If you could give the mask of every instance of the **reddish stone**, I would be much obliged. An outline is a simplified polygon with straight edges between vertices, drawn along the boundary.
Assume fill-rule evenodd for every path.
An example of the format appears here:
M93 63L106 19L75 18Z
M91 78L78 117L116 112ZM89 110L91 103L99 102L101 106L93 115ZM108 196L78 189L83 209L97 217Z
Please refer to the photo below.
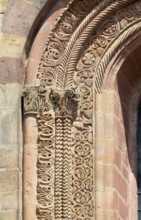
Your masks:
M11 83L17 83L15 82L23 84L25 75L24 76L25 72L24 67L22 61L19 60L15 58L0 58L0 84Z
M122 173L127 182L129 182L129 174L130 170L123 164L125 163L122 163Z
M39 9L33 5L29 4L24 1L14 0L16 1L10 1L8 7L7 11L4 18L3 24L2 31L6 33L11 33L13 34L27 37L27 36L32 25L39 12Z
M117 148L116 150L115 148L114 162L115 165L117 169L121 170L121 150Z
M120 173L116 170L115 169L114 176L114 186L118 193L119 193L123 200L127 202L127 195L128 189L127 185L128 186L126 181L123 179L122 174L123 173Z
M128 205L123 202L122 199L119 198L119 203L118 201L119 207L119 213L121 217L122 220L129 220L129 216L128 218L129 214L129 212Z

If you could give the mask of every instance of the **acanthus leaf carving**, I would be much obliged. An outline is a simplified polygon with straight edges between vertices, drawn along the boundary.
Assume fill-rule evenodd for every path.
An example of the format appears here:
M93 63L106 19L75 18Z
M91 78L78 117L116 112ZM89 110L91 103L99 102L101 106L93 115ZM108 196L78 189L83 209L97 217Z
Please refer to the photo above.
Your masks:
M53 175L54 167L54 125L53 127L54 121L52 107L51 103L49 101L49 93L46 88L45 86L26 86L23 91L24 105L24 115L28 117L29 116L35 117L37 121L38 129L38 137L37 144L38 148L37 167L37 209L36 211L37 215L37 219L38 219L47 220L45 219L53 220L54 218L54 208L53 204L54 190L54 173Z
M73 89L65 90L67 91L62 90L54 91L52 90L50 94L50 98L53 104L56 116L57 117L71 117L72 119L76 117L77 112L78 100L78 94L76 93L74 87Z
M54 166L55 178L55 187L54 191L55 205L55 219L70 218L76 220L85 219L89 220L93 219L94 213L94 194L93 190L94 184L94 165L93 126L93 89L94 74L99 62L109 45L127 25L132 23L136 18L140 16L140 2L136 2L134 6L117 11L117 14L113 16L109 16L101 24L90 38L89 44L82 47L87 50L85 50L77 66L74 78L73 85L77 87L80 95L68 96L66 90L61 87L62 91L58 89L54 90L50 93L50 99L52 103L55 114L52 118L46 115L38 122L42 124L39 139L44 142L43 152L39 151L39 159L38 170L43 169L39 177L44 175L42 182L49 180L48 184L51 188L52 176L53 169L47 170L50 168ZM39 68L39 77L41 84L51 88L55 87L57 79L57 69L61 61L61 57L72 33L76 28L79 22L79 18L87 15L95 3L95 1L82 1L76 0L69 9L69 13L62 19L52 35L52 38L45 48L44 55ZM39 216L39 218L47 216L53 206L49 205L53 203L51 191L49 188L43 189L39 191L43 199L43 207L44 207L40 213L44 210L46 210L44 216ZM52 160L49 151L45 152L46 148L45 145L49 147L46 149L55 149L55 165L52 166ZM46 202L44 194L48 195L48 206L45 206ZM55 132L50 125L54 123L56 127ZM45 124L45 121L49 122L48 128ZM47 171L49 175L45 177L45 172ZM53 217L53 212L51 212L51 220ZM50 140L46 137L51 135ZM46 162L49 166L45 166ZM42 198L39 202L42 203ZM54 133L55 138L52 137ZM54 145L51 144L55 141ZM79 98L80 105L78 102Z
M37 86L38 87L24 87L23 91L24 103L24 112L25 116L27 114L32 114L37 115L41 110L43 113L44 109L45 106L44 105L46 97L46 91L48 91L44 88L46 87L40 86L41 87Z

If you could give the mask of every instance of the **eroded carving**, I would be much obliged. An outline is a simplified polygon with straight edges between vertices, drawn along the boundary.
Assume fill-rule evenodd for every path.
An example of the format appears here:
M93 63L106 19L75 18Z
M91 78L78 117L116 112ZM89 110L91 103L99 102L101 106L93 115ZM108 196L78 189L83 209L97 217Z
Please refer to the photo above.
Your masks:
M52 108L51 104L48 101L48 93L45 87L41 86L37 87L25 87L23 92L24 100L24 115L31 115L35 117L36 117L38 126L38 147L37 170L37 219L38 219L47 220L45 219L53 220L54 218L54 208L53 204L54 196L54 144L54 120Z
M53 104L56 116L56 118L59 117L63 118L68 117L72 118L72 120L76 117L77 111L78 95L77 93L76 95L75 89L70 89L65 91L63 90L54 91L52 90L50 94L50 98Z
M55 219L70 219L71 217L71 195L72 187L71 189L72 181L71 171L72 169L72 156L71 152L72 144L71 130L72 126L72 122L77 113L78 97L74 89L71 89L64 92L65 91L51 91L50 96L50 98L53 104L55 112L56 135L55 152L55 196Z
M37 172L37 203L38 201L37 208L37 219L38 219L47 220L45 219L53 220L54 218L54 166L55 154L54 156L55 143L54 139L55 131L54 129L55 125L54 115L52 110L52 106L50 102L49 101L49 94L50 93L46 94L46 99L44 105L44 110L41 114L41 112L37 115L38 131L39 135L38 138L38 151Z
M37 189L38 207L38 219L46 219L46 218L58 220L66 219L81 220L83 219L92 220L94 216L94 194L93 190L94 186L94 162L93 129L94 125L93 116L93 83L95 80L95 72L99 62L110 44L111 44L122 30L137 19L138 19L141 13L140 8L140 0L131 6L124 8L120 5L118 8L115 2L115 9L117 7L117 11L116 15L109 16L104 22L99 23L97 30L89 36L89 42L83 46L82 55L76 67L72 61L73 68L77 70L73 71L74 77L70 77L67 83L61 87L57 81L64 81L57 72L59 65L67 76L67 67L62 68L64 61L63 54L66 47L71 36L84 16L88 14L95 5L95 1L87 0L80 1L76 0L70 5L69 10L58 23L52 34L52 38L47 44L41 61L39 67L38 77L42 86L43 85L53 89L52 90L47 100L46 109L43 114L38 116L39 130L39 137L38 184ZM77 95L74 90L65 91L72 86L76 87ZM103 75L100 75L96 86L100 86L100 79ZM73 52L72 57L77 60ZM55 90L57 84L59 88ZM126 1L127 6L130 2ZM55 177L52 176L55 172ZM79 39L77 43L79 44ZM54 177L55 183L53 181ZM71 72L72 70L70 65Z
M96 2L97 1L86 0L88 1L84 0L77 0L75 1L74 1L70 9L72 13L73 13L78 16L84 16L88 14L88 11L89 13L94 6L95 6Z
M42 86L40 87L25 87L23 91L24 101L24 115L29 114L33 114L37 115L39 112L40 111L44 112L44 103L46 98L45 97L46 89Z
M62 41L64 41L68 40L71 34L74 30L77 23L77 19L76 18L73 14L68 12L66 16L64 17L63 21L60 21L59 27L57 29L55 33L54 32L55 37Z
M87 49L86 49L84 53L81 57L77 65L77 66L76 70L77 74L75 73L73 81L74 80L75 82L80 74L81 69L88 71L96 72L96 70L99 64L99 62L110 44L114 43L114 39L119 35L119 33L129 25L139 19L140 13L141 12L137 12L137 7L139 11L140 0L134 4L128 6L118 11L117 12L113 17L113 15L100 25L95 34L91 37L86 46ZM97 77L93 76L96 78L95 86L96 88L100 87L102 78L103 76L101 72L104 70L105 66L104 67L104 63L101 67L101 71L98 71L98 73ZM96 54L94 58L93 58L92 54L94 53ZM93 63L92 65L92 61L93 59ZM86 62L83 61L86 60Z
M84 0L82 1L78 0L74 0L69 4L68 8L65 12L58 20L58 22L54 28L54 29L50 35L50 37L48 41L45 46L43 55L39 64L38 74L37 76L39 79L42 78L43 73L43 69L45 69L48 67L53 67L54 69L55 74L58 72L58 67L65 49L73 33L77 28L86 15L93 9L96 4L99 4L99 1L94 0L94 1L89 0ZM41 81L41 85L45 85L48 86L48 85L45 80ZM58 75L54 75L54 81L53 86L56 82L56 80L57 76Z

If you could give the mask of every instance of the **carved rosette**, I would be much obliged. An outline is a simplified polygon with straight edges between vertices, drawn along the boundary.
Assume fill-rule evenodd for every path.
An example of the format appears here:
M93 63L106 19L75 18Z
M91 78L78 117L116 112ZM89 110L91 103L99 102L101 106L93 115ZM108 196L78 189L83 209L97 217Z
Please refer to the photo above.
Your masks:
M73 124L72 133L73 140L72 157L73 158L72 165L73 163L72 175L73 179L72 180L72 219L77 220L87 218L85 219L91 220L93 216L94 212L94 200L93 189L94 185L93 178L93 169L94 171L93 162L94 154L92 132L92 99L93 101L92 92L92 83L90 83L90 79L91 81L93 76L90 71L86 72L81 71L82 76L78 79L77 83L79 89L80 99L79 113L76 119Z
M106 67L104 64L101 67L100 64L104 55L109 47L114 44L115 40L121 32L136 21L140 18L141 9L140 8L141 1L139 1L120 10L118 10L116 14L109 17L103 22L99 26L96 31L95 34L90 37L86 45L85 46L86 49L79 60L75 69L74 81L78 84L78 80L80 80L80 74L82 71L84 72L90 71L96 74L94 76L94 80L95 84L94 87L96 87L96 91L100 91L99 87L101 86L103 75L101 75L101 74ZM101 70L99 72L98 69L100 65ZM83 74L82 73L81 79L83 78Z
M87 220L91 220L95 218L95 160L95 148L93 139L95 126L93 117L94 113L94 108L93 104L94 100L95 88L100 88L106 66L102 65L101 61L107 50L115 41L122 32L141 17L141 1L135 1L135 4L129 5L135 0L126 0L112 3L99 0L95 1L91 0L74 0L68 7L65 13L61 16L52 33L50 38L46 44L42 58L38 70L38 77L40 84L46 87L49 91L44 97L44 95L34 91L25 94L25 114L29 113L36 114L39 134L38 145L38 155L37 174L38 178L37 193L37 219L62 220ZM101 4L97 10L101 7L107 17L96 19L89 15L97 4ZM87 33L87 25L89 31L92 21L97 28L90 32L89 36L82 35ZM85 45L78 42L84 38ZM113 9L109 7L109 5L113 5ZM100 65L101 70L97 71ZM68 47L73 43L73 47ZM67 48L71 48L70 52ZM65 55L69 52L69 56Z

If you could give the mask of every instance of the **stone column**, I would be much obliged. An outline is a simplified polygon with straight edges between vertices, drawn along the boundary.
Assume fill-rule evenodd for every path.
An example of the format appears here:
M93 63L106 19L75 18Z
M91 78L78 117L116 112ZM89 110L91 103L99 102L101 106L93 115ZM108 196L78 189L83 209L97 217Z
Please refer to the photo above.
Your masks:
M24 165L23 170L24 168L23 191L23 195L24 201L23 206L24 220L35 220L36 218L36 195L37 175L37 143L38 133L36 121L36 117L33 115L31 115L29 114L24 117Z
M23 219L26 220L36 220L37 198L37 169L38 147L38 131L37 118L39 111L40 113L40 108L41 100L39 92L39 87L26 87L24 90L24 96L23 100L24 104L24 121L23 126L24 148L24 152L23 165L24 163L23 172Z

